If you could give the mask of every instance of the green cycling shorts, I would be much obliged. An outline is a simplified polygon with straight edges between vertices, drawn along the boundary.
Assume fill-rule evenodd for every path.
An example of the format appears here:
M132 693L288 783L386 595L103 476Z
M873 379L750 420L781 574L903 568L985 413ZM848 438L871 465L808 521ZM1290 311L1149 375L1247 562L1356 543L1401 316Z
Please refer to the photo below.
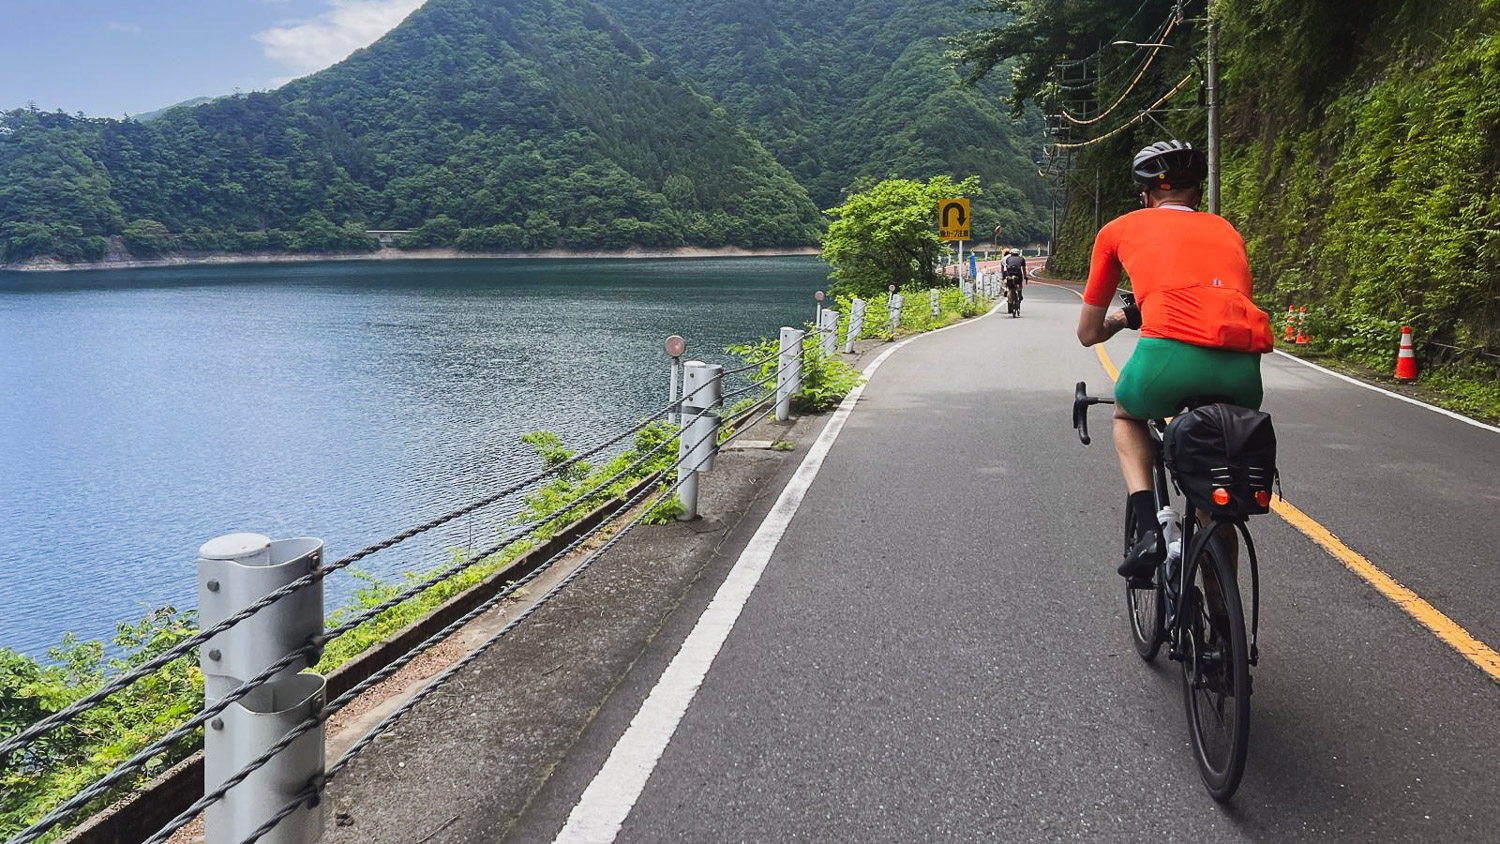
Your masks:
M1172 339L1147 337L1139 340L1134 352L1122 370L1115 391L1117 404L1133 417L1144 419L1158 419L1172 416L1182 409L1185 399L1202 396L1223 396L1244 407L1259 409L1264 396L1260 368L1261 354L1237 352L1194 345Z

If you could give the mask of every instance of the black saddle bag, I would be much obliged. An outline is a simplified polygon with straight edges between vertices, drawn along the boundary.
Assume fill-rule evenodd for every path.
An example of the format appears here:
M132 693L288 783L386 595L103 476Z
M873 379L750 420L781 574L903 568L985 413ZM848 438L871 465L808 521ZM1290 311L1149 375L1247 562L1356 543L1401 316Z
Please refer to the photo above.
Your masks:
M1268 512L1273 484L1277 483L1279 475L1276 466L1276 436L1269 414L1226 403L1214 403L1180 414L1169 423L1163 437L1164 461L1180 491L1195 508L1211 514L1239 518Z

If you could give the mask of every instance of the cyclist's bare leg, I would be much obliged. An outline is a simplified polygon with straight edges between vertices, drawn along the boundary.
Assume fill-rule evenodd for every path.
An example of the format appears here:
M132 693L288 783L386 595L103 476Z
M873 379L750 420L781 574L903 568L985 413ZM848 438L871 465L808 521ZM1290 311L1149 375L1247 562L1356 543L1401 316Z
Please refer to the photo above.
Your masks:
M1113 426L1114 441L1122 472L1129 493L1133 493L1152 490L1155 453L1155 447L1145 421L1132 417L1117 405L1115 411Z

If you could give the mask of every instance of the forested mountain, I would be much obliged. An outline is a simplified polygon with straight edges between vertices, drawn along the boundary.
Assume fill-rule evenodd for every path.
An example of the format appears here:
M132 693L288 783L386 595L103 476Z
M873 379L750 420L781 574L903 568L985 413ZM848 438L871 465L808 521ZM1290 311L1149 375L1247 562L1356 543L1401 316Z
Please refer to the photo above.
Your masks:
M848 0L842 3L814 3L803 0L701 0L687 5L676 0L599 0L646 46L743 120L825 209L837 204L856 181L894 176L923 179L936 175L981 176L985 194L975 207L975 235L1002 221L1011 240L1043 238L1045 190L1034 165L1042 130L1040 115L1032 108L1016 119L1008 115L1009 82L1001 72L976 89L960 88L941 39L974 22L964 12L973 0Z
M815 243L823 219L805 191L725 110L689 88L598 8L585 0L431 0L389 35L334 67L271 92L224 98L190 109L175 109L148 123L80 118L21 110L0 115L0 249L8 262L50 253L66 260L100 259L116 234L137 257L168 249L320 251L374 249L365 228L417 229L412 245L454 244L474 250L732 244L752 247Z

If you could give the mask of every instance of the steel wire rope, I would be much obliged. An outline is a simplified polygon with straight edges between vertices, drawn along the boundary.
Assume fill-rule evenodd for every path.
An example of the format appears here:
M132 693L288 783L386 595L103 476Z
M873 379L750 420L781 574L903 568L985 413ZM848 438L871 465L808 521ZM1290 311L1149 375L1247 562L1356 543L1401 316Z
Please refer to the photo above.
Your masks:
M1065 107L1060 109L1060 114L1067 120L1076 125L1087 126L1096 123L1110 115L1121 106L1138 85L1163 48L1161 45L1153 48L1139 71L1126 89L1111 106L1092 118L1086 119L1081 119L1075 116ZM1175 22L1175 18L1169 18L1166 30L1159 38L1164 42L1165 38L1170 34Z
M310 786L305 789L292 801L287 803L270 818L245 838L242 844L246 844L257 841L274 830L282 820L294 813L306 803L320 799L320 789L316 786Z
M675 410L681 410L686 402L690 397L694 396L714 383L716 379L711 379L701 384L690 393L687 393L671 402L658 415L664 415ZM729 373L720 373L723 375Z
M0 743L0 760L28 746L37 739L99 705L113 694L154 673L166 665L183 657L215 636L229 629L284 597L364 558L519 492L637 433L678 407L690 396L707 387L707 382L692 392L670 403L630 429L565 461L512 484L503 490L444 515L435 518L351 554L274 590L228 618L176 645L132 671L117 678L97 691L38 721Z
M680 430L663 440L633 462L585 493L560 505L550 512L516 528L501 542L469 557L423 582L413 586L325 633L316 641L320 645L325 645L389 609L457 575L530 535L537 529L570 510L607 492L612 485L640 467L671 443L680 439L682 434ZM710 412L706 408L685 422L684 427Z
M719 443L720 448L750 430L750 426L745 427L736 427L734 431ZM760 411L754 425L775 413L775 405L773 404L767 409ZM754 410L754 405L739 417L727 424L736 426L751 415L749 410ZM774 391L761 397L757 402L766 400L774 396Z
M773 381L778 381L782 374L778 371L758 381L753 381L747 386L722 395L721 401L725 401L743 394L758 387L768 386ZM793 369L797 370L796 374L800 374L802 367L802 363L800 359Z
M554 565L640 503L652 491L649 485L633 496L615 514L581 535L537 569L508 586L498 594L412 648L407 653L350 689L315 715L303 720L236 773L194 803L144 843L161 844L204 809L216 802L304 734L334 715L350 702L403 668L420 655L549 570ZM654 502L600 548L590 554L580 566L478 648L437 678L353 746L314 784L317 791L343 769L356 752L363 749L432 691L547 602L589 567L685 482L685 478L680 478L671 488L662 491ZM717 433L712 428L667 470L679 468L696 447ZM275 814L277 822L290 814L308 798L302 796ZM258 830L253 834L258 838L266 833ZM267 832L275 824L262 826Z
M106 792L126 776L140 769L152 759L250 693L302 657L317 658L323 646L385 611L454 576L520 540L562 513L604 492L614 483L643 464L670 443L682 437L678 430L635 461L592 490L560 506L550 513L512 531L505 539L426 581L413 587L316 638L312 644L287 655L228 693L212 705L142 750L44 817L12 842L19 844L33 840ZM688 421L693 422L710 411L705 409Z
M182 739L244 697L299 659L306 657L311 661L317 657L317 645L310 644L290 653L232 691L221 700L145 748L69 799L9 840L6 844L24 844L33 841L95 799L105 794L124 777L136 771L173 744Z
M737 374L762 366L776 358L779 353L779 349L773 349L765 356L757 360L749 362L737 368L723 371L723 375L727 376Z
M1069 144L1053 144L1052 149L1071 150L1087 147L1119 134L1144 120L1153 111L1168 101L1183 89L1187 84L1193 80L1194 76L1191 72L1176 86L1154 104L1124 124L1105 134L1085 142Z
M530 607L472 652L432 681L402 707L385 718L342 755L311 788L305 790L239 843L254 844L305 803L318 798L324 785L343 771L356 755L371 744L426 698L567 587L634 528L662 502L686 482L681 478L673 486L662 491L652 506L647 508ZM204 795L202 808L189 808L145 844L160 844L201 810L212 803L304 733L334 714L362 691L356 686L315 717L306 719L237 775L229 780L213 795ZM507 592L486 603L408 652L393 670L388 668L362 685L367 687L373 685L493 606L516 589L528 583L605 527L602 523L563 549L538 571L508 588ZM650 492L648 488L638 493L617 512L622 514L634 508ZM736 431L719 444L728 443L745 432L746 428ZM759 413L760 418L769 416L774 410L774 405ZM748 411L731 421L735 424L752 414ZM694 444L694 448L715 432L711 431ZM674 468L683 462L679 458Z

